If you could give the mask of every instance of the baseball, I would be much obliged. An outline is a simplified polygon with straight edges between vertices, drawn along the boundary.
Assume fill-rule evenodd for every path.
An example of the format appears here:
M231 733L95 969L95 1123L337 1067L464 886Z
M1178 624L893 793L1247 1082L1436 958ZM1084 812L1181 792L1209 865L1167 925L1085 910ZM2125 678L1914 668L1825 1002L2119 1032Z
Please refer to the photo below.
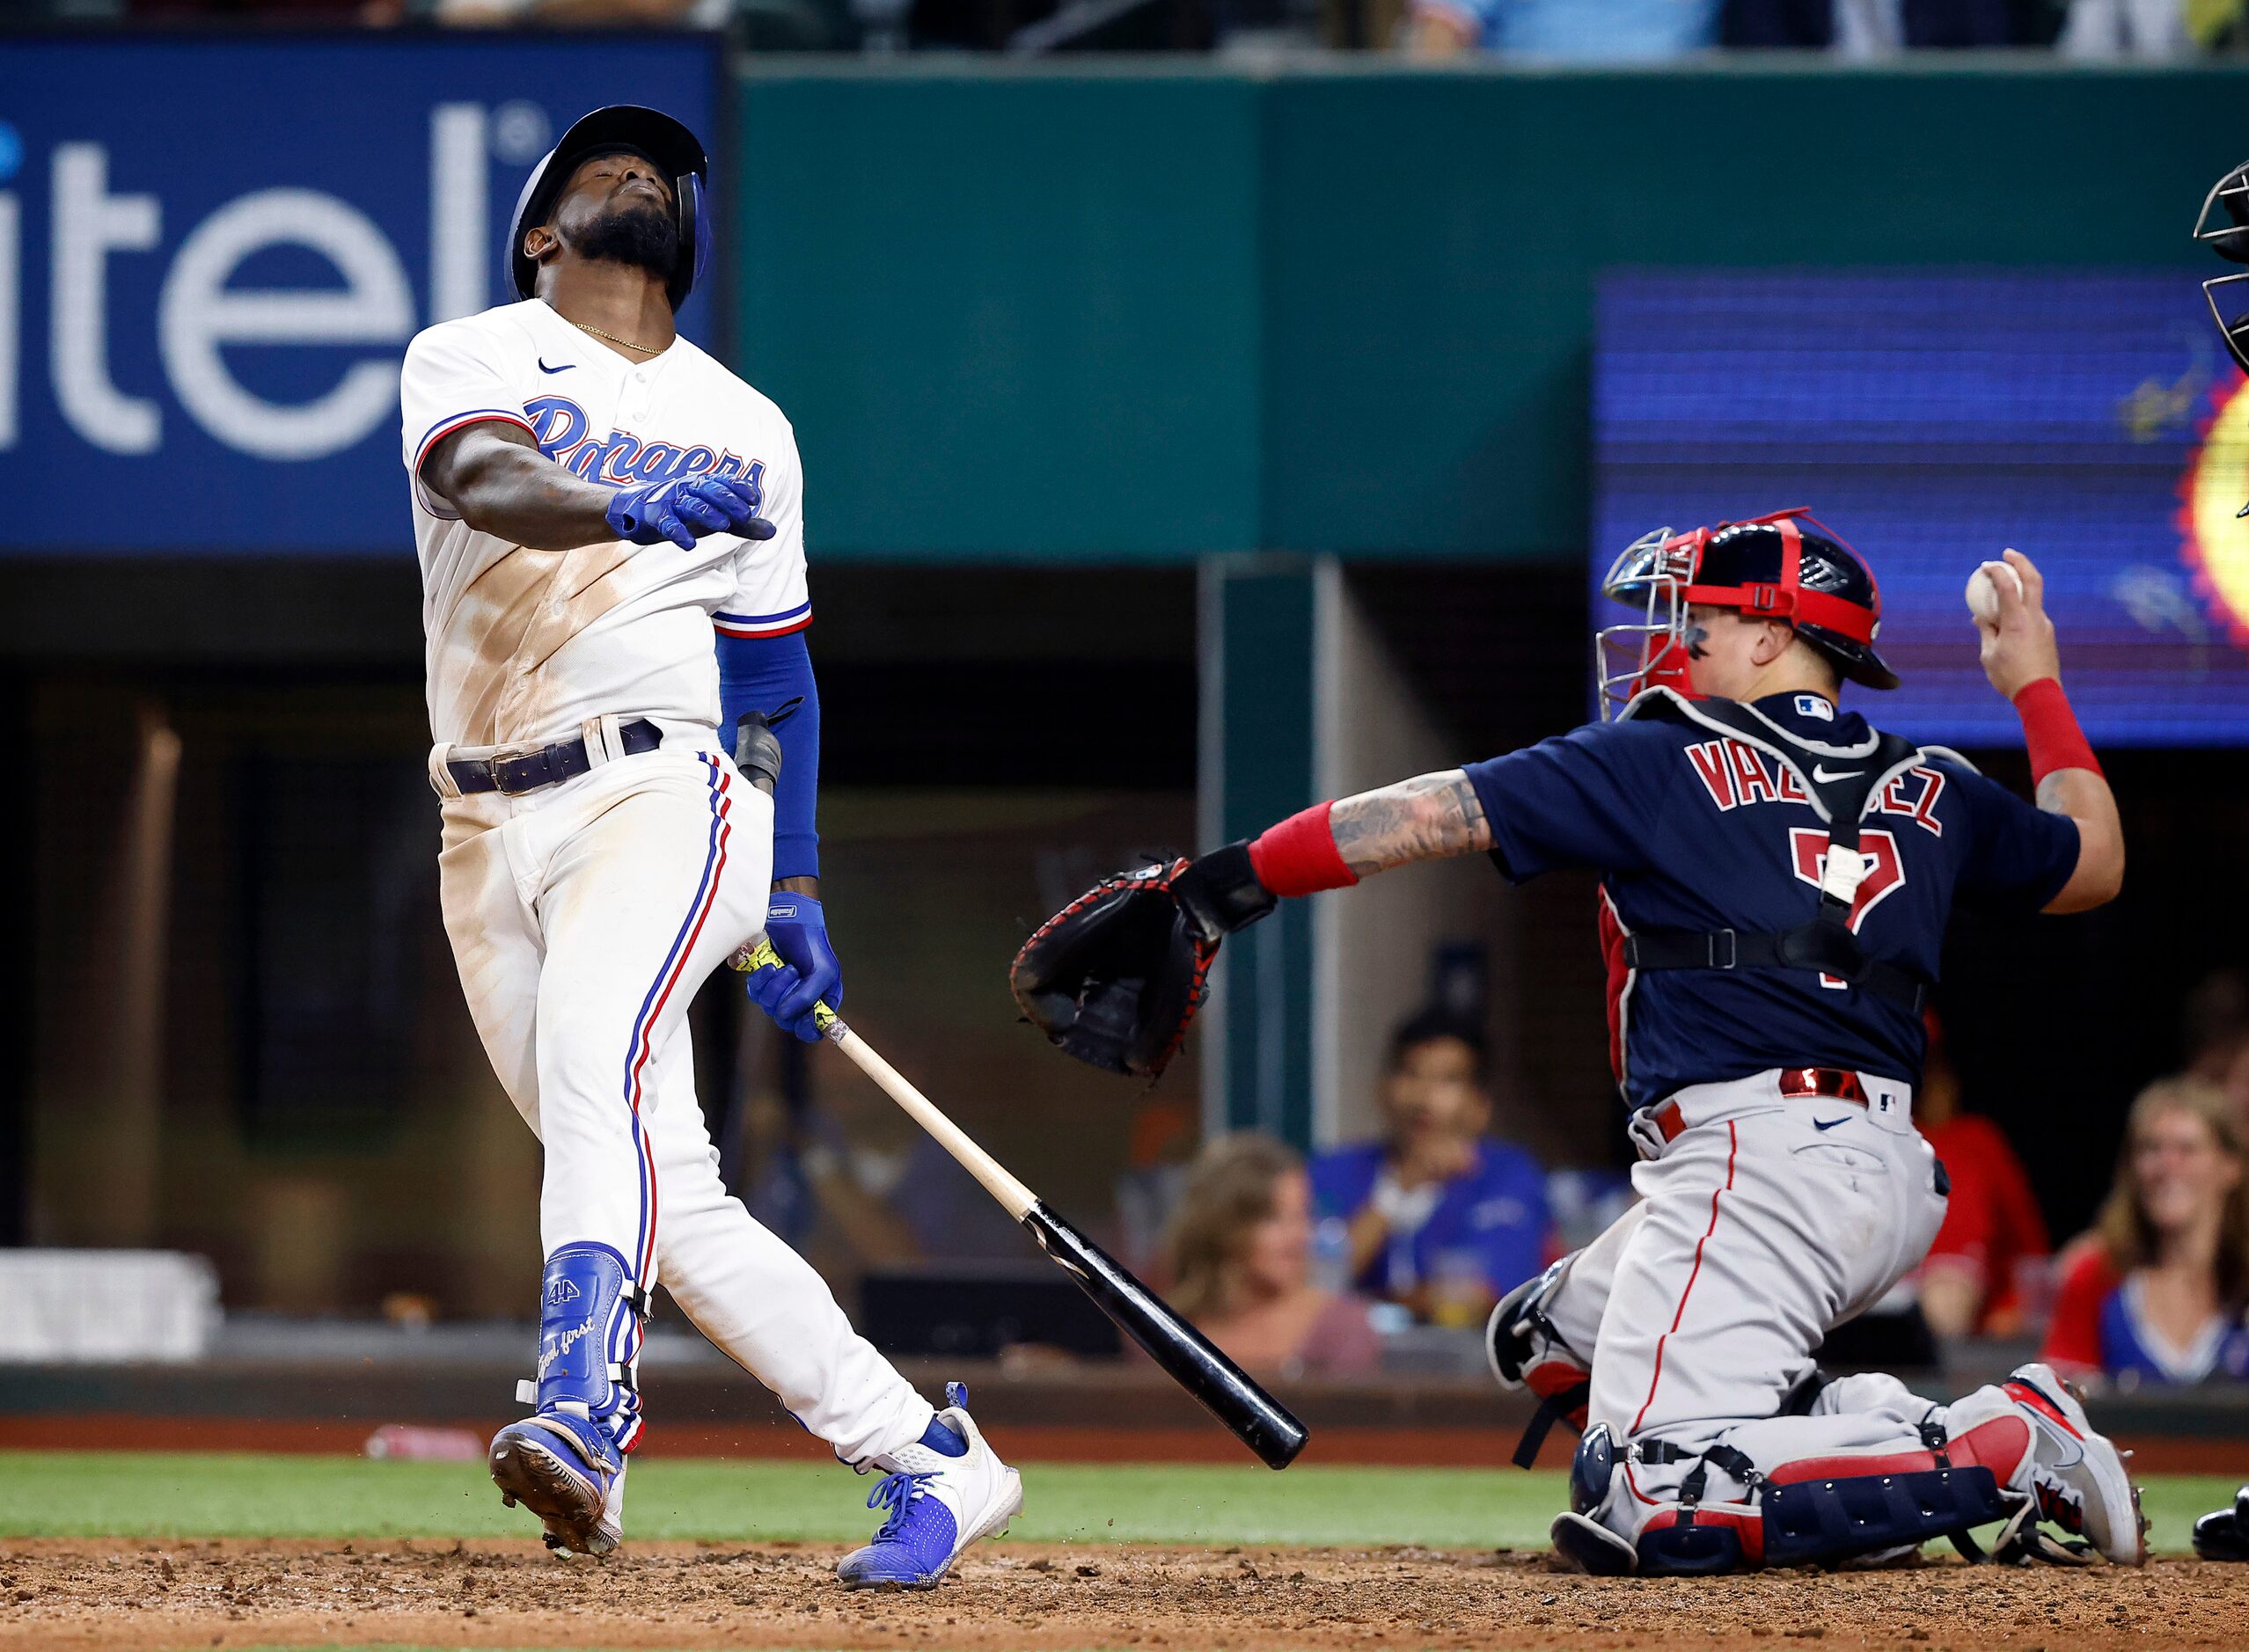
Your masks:
M1971 576L1966 588L1966 600L1972 615L1979 621L1996 621L1999 599L1996 581L2003 576L2020 592L2020 578L2010 565L1998 561L1987 561L1980 566Z

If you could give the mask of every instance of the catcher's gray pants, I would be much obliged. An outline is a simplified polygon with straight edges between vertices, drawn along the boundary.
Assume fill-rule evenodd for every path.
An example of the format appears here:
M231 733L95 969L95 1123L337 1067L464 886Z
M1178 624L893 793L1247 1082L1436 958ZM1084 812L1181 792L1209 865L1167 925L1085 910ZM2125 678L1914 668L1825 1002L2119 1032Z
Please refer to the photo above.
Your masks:
M1922 1260L1945 1212L1932 1151L1910 1122L1911 1087L1871 1074L1861 1075L1866 1103L1782 1096L1777 1071L1677 1093L1677 1133L1667 1141L1645 1123L1635 1128L1645 1156L1633 1173L1642 1201L1576 1258L1545 1306L1558 1333L1574 1349L1592 1351L1589 1423L1608 1425L1616 1442L1662 1441L1680 1449L1670 1462L1626 1461L1598 1517L1630 1539L1657 1509L1674 1502L1700 1453L1719 1442L1735 1447L1763 1473L1806 1458L1918 1449L1920 1423L1935 1409L1891 1378L1852 1379L1825 1391L1808 1415L1776 1414L1813 1368L1813 1351L1828 1329L1868 1307ZM1729 1502L1747 1490L1712 1467L1707 1495Z

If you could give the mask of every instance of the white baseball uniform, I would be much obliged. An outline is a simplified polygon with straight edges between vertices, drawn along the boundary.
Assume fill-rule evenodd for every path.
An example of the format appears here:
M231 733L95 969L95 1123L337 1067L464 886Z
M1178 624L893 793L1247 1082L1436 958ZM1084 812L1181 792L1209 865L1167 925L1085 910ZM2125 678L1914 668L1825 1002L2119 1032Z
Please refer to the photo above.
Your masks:
M443 798L443 915L471 1010L496 1072L543 1144L542 1253L577 1240L609 1246L643 1290L661 1281L701 1332L776 1393L802 1423L855 1462L920 1438L933 1409L849 1324L818 1275L724 1191L697 1100L685 1010L703 978L762 926L771 880L773 803L738 774L721 738L714 629L733 637L779 636L808 625L800 462L792 428L775 406L684 337L652 361L635 363L532 299L430 327L410 344L402 375L403 436L424 588L432 784ZM471 529L421 484L420 465L438 439L481 420L525 427L547 457L590 479L625 486L689 471L720 471L757 482L775 536L764 542L714 533L688 551L612 540L564 551L535 550ZM595 766L578 777L519 795L459 793L446 761L531 749L582 735ZM627 755L619 731L639 719L662 730L660 749ZM630 1393L612 1426L628 1450L641 1425ZM640 1338L636 1320L620 1331L611 1357L629 1367Z

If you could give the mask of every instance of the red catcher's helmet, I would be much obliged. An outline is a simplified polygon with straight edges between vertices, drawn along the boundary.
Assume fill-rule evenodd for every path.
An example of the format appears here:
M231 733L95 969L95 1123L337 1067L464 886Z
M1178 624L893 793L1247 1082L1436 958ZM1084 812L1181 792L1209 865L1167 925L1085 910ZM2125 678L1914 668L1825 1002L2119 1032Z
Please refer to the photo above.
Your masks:
M1619 556L1602 582L1603 595L1641 610L1641 621L1602 628L1596 634L1596 682L1603 719L1647 686L1685 686L1689 655L1684 633L1689 604L1725 606L1755 617L1782 618L1832 662L1843 677L1875 689L1894 689L1900 681L1873 650L1880 618L1879 589L1863 558L1800 507L1739 523L1722 523L1682 535L1664 528L1640 537Z

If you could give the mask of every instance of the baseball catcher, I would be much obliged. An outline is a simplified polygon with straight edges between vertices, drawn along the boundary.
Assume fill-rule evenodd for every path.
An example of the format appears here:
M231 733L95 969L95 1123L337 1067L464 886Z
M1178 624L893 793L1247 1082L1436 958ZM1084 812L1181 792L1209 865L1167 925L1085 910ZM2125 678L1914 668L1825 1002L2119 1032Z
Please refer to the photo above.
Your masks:
M1413 861L1483 851L1513 881L1571 866L1599 870L1613 1067L1634 1111L1638 1203L1603 1235L1499 1303L1486 1334L1494 1374L1583 1431L1552 1539L1565 1561L1593 1573L1698 1574L1891 1553L2001 1522L2005 1551L2138 1564L2145 1553L2136 1494L2120 1456L2050 1369L2036 1363L1943 1407L1879 1374L1822 1381L1812 1357L1827 1330L1862 1311L1920 1261L1944 1215L1945 1177L1911 1119L1924 1037L1921 1012L1953 904L2071 913L2103 904L2120 888L2125 855L2115 801L2064 695L2039 570L2017 552L1988 567L1997 604L1977 621L1986 675L2020 714L2037 790L2033 808L1949 751L1883 733L1837 703L1844 681L1881 691L1898 682L1875 650L1881 599L1866 563L1815 519L1792 511L1688 533L1652 532L1620 555L1603 587L1635 615L1596 638L1601 720L1518 752L1308 808L1249 841L1110 882L1083 896L1031 937L1014 971L1022 1007L1066 1050L1108 1068L1153 1075L1176 1046L1220 940L1274 906Z

